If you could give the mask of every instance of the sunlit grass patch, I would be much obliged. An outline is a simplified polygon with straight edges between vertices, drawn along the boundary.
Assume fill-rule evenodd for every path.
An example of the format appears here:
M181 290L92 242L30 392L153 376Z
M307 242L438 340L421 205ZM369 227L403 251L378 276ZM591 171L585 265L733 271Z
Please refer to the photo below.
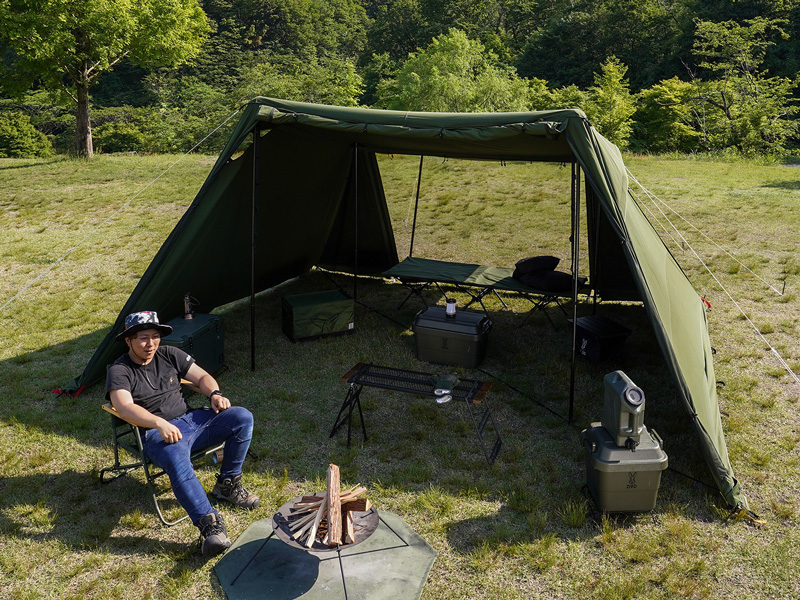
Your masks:
M456 505L456 498L437 487L431 486L417 495L413 502L413 506L437 518L446 518L451 515Z
M588 505L585 500L568 500L557 509L559 517L564 525L573 528L582 528L586 523Z
M125 515L120 520L120 525L135 530L141 530L146 528L152 524L153 515L146 515L138 508L133 511Z

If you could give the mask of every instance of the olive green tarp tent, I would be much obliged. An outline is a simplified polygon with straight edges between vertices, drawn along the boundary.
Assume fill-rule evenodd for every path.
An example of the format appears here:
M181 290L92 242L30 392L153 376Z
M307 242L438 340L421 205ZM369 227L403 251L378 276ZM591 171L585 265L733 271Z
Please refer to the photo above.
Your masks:
M629 192L628 179L619 149L596 132L579 109L515 113L420 113L339 107L257 98L246 105L234 131L197 196L153 260L80 377L67 387L73 391L103 378L106 368L123 350L113 337L123 326L125 315L138 310L157 310L164 321L183 313L182 295L188 290L202 298L205 311L274 286L318 266L349 272L379 273L399 262L375 153L497 160L565 162L573 164L573 201L582 170L585 180L590 282L602 299L638 298L644 303L681 400L690 416L715 482L730 507L748 507L730 465L719 413L711 348L702 301Z

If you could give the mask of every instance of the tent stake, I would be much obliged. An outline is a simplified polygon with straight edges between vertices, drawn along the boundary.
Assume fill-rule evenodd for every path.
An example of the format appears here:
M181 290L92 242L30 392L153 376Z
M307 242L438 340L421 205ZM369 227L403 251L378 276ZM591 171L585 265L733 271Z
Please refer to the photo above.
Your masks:
M250 261L251 265L250 282L250 332L251 342L250 346L251 362L251 371L255 371L255 272L256 250L256 226L258 179L258 167L260 155L258 140L258 125L253 130L253 175L252 192L251 215L251 252Z
M421 179L424 155L420 155L420 159L416 193L414 213L410 245L409 252L409 257L413 256L413 249L415 233L415 229L417 220L417 214L420 191Z

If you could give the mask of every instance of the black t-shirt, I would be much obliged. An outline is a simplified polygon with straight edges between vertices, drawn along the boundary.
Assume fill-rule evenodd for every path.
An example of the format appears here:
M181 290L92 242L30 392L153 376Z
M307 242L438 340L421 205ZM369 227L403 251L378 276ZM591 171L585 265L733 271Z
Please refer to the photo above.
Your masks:
M127 353L116 360L108 370L106 385L106 398L110 399L110 390L126 390L131 393L134 403L146 409L154 415L170 420L185 414L190 409L181 392L180 379L185 376L191 366L196 361L185 352L172 346L165 345L158 348L151 362L146 365L140 365L132 361Z

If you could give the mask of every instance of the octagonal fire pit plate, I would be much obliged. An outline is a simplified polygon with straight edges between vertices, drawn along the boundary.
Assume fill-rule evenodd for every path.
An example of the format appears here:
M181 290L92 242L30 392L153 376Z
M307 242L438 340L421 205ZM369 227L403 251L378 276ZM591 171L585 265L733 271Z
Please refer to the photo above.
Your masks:
M378 526L374 534L357 546L349 544L336 553L303 551L280 540L273 529L273 518L269 517L252 523L238 538L213 569L228 600L255 600L265 598L272 600L419 600L429 573L436 557L436 552L398 516L381 510Z

